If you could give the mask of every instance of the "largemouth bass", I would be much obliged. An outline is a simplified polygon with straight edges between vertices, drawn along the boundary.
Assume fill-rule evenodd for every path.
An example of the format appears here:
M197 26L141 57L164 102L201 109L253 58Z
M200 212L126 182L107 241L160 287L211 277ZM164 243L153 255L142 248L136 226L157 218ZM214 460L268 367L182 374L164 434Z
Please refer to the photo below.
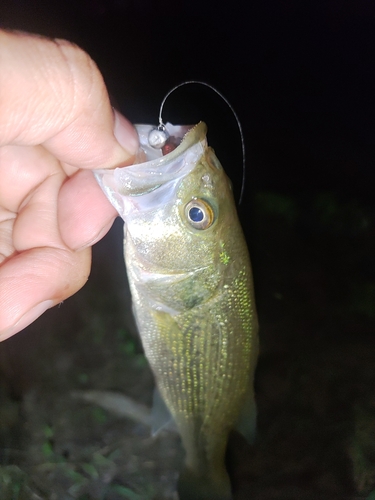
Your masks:
M135 315L145 352L155 376L157 387L177 426L186 452L186 467L180 476L178 487L180 500L228 500L232 498L230 482L224 462L229 432L240 422L241 429L252 426L252 415L241 416L242 409L254 409L253 379L258 350L258 326L254 300L251 267L247 248L237 215L230 182L214 152L206 143L206 124L202 122L192 128L167 126L169 134L180 145L166 155L150 146L148 140L151 125L137 126L141 145L141 163L111 171L99 171L96 176L102 188L125 221L124 253Z

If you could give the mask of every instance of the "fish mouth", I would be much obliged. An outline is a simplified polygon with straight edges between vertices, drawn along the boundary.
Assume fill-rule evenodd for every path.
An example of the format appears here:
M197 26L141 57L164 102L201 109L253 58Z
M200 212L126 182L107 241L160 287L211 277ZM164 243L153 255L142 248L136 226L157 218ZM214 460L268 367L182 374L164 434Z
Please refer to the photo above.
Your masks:
M99 169L95 171L95 176L99 184L109 200L125 221L131 209L128 199L133 199L138 206L142 197L146 198L154 192L160 195L161 188L165 187L170 192L175 186L178 181L186 176L192 171L204 152L207 145L206 136L207 126L201 122L188 130L177 147L169 153L163 156L161 151L150 147L147 136L154 127L150 125L136 125L143 153L141 157L146 157L147 161L129 166L117 168L112 170ZM186 127L175 127L167 123L166 127L172 127L171 133L176 134L183 132L174 132L172 129L178 128L184 131Z

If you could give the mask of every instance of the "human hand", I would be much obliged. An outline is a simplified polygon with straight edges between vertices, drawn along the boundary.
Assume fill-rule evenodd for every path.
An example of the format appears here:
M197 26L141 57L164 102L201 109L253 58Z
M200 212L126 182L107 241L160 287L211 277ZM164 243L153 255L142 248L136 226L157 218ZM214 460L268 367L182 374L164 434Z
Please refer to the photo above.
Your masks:
M91 262L91 246L105 235L117 215L98 186L91 170L97 168L112 168L132 163L138 147L137 134L129 122L117 112L113 113L102 77L94 63L86 53L68 42L60 40L50 40L22 33L0 31L0 341L5 339L25 328L47 309L69 297L81 288L88 278Z

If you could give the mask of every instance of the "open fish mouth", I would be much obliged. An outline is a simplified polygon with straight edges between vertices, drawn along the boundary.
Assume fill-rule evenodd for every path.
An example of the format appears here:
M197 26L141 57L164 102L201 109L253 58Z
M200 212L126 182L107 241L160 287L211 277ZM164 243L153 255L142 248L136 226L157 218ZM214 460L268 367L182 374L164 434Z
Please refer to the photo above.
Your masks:
M167 122L166 129L170 134L181 138L181 142L176 148L166 155L159 149L155 149L150 146L148 137L154 127L150 125L135 125L140 139L140 152L137 158L143 162L129 166L117 168L113 170L99 169L94 172L99 184L109 200L124 220L134 211L138 211L147 208L156 208L171 198L176 189L176 184L193 170L197 162L202 155L207 144L206 137L206 125L202 122L192 127L184 126L173 126ZM128 199L124 204L124 197Z

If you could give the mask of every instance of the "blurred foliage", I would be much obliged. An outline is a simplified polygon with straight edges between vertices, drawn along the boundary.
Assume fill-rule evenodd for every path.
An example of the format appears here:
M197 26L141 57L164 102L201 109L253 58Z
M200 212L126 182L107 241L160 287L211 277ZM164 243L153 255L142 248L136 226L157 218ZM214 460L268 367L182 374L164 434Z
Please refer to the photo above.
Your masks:
M254 196L254 224L256 295L261 327L261 350L256 379L259 416L259 439L249 454L239 457L238 474L244 476L246 498L298 499L338 498L375 500L375 415L370 401L375 400L374 351L370 343L375 315L374 212L356 200L346 200L332 192L295 196L263 190ZM167 439L152 440L144 427L118 419L100 408L70 400L69 391L77 389L112 390L122 392L146 405L150 405L153 379L139 340L131 331L123 313L124 303L130 300L116 291L105 268L92 283L60 308L50 311L31 327L36 330L24 338L32 338L25 363L30 361L35 340L35 363L24 367L28 385L31 373L38 376L33 382L40 392L19 392L21 399L13 399L5 384L1 389L0 436L6 445L0 448L0 500L93 500L153 500L173 497L177 471L182 459Z
M298 207L296 201L292 197L282 194L271 192L261 192L256 194L255 201L256 210L264 214L278 216L289 225L292 226L296 221L298 214Z
M375 407L371 408L367 403L367 407L357 404L354 409L354 433L349 447L349 451L353 466L353 471L354 479L357 489L360 494L368 494L374 488L375 482ZM368 498L374 497L374 491Z
M369 210L362 206L357 200L341 201L336 193L332 192L325 192L317 195L314 200L313 207L317 217L318 222L323 228L331 230L336 233L345 233L350 235L360 233L369 229L372 222Z
M33 499L38 500L42 498L35 494L28 485L29 479L28 474L16 465L0 466L0 484L1 500L31 500Z
M364 315L371 319L375 317L375 283L370 282L368 283L354 283L353 285L351 297L351 306L350 308L352 312L356 312Z

